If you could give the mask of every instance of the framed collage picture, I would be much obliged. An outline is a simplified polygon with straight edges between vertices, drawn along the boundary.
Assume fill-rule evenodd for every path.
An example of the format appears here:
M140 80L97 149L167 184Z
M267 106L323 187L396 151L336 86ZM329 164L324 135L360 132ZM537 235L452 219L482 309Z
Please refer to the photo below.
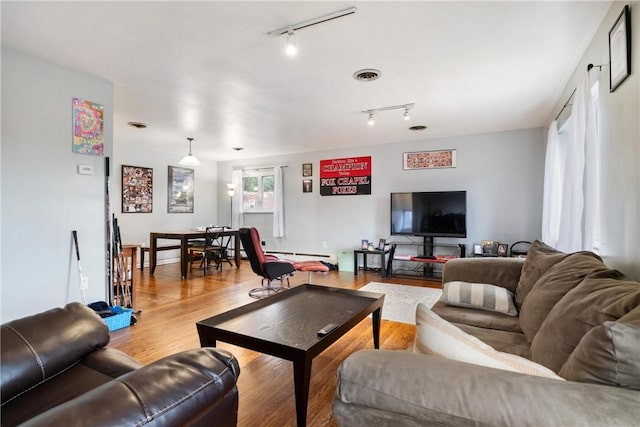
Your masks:
M122 213L151 213L153 209L153 169L144 167L122 165Z

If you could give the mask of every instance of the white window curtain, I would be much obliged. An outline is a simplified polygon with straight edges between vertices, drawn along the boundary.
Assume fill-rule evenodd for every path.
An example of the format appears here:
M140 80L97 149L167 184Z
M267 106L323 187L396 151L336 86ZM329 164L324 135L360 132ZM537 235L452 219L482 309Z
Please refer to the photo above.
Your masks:
M585 204L585 191L593 191L585 186L585 154L588 146L598 136L591 134L594 130L592 113L594 106L590 95L589 75L588 73L576 89L571 114L563 126L558 131L556 121L552 122L549 132L545 166L542 237L546 243L562 251L571 252L585 249L589 239L585 239Z
M234 195L231 202L232 203L231 212L231 227L234 229L238 229L244 226L243 196L242 179L242 170L233 170L232 173L232 179L231 181L234 186Z
M560 211L562 200L562 187L560 184L563 179L562 173L563 169L561 163L562 161L559 150L559 137L557 125L557 121L555 119L549 127L545 162L545 168L543 198L542 238L542 240L552 247L557 247L559 233Z
M585 178L584 182L585 196L583 249L598 252L600 251L600 208L601 204L600 197L600 160L601 156L599 140L598 119L599 81L600 70L593 68L589 74L590 79L587 93L588 97L585 143Z
M274 169L274 189L273 196L274 200L273 211L273 237L285 237L284 222L284 191L282 167L276 166Z

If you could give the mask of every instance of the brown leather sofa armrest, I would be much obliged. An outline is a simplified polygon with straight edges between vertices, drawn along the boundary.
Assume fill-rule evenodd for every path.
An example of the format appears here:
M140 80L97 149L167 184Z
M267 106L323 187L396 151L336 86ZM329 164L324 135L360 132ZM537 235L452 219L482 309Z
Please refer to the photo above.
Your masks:
M10 321L2 325L0 335L1 378L0 382L1 386L2 401L5 402L11 398L77 363L85 356L107 344L110 338L108 328L101 318L91 309L75 301L62 308L56 308L34 315Z
M506 371L404 351L362 350L351 355L339 366L338 383L333 405L333 414L339 426L391 425L398 426L436 425L443 426L477 425L488 426L624 426L637 425L640 408L640 392L623 388L552 379ZM392 425L384 422L393 419Z
M515 292L520 276L521 271L525 260L522 258L487 258L462 258L449 260L444 266L443 271L443 283L454 281L461 281L475 283L485 283L500 286L506 288L511 291Z
M116 378L129 372L142 368L142 364L127 354L119 350L111 348L102 348L91 353L82 359L80 363L103 374L113 378Z
M197 425L235 426L237 422L238 397L236 383L240 371L236 359L228 352L214 348L200 348L179 353L165 358L115 379L85 394L43 413L27 422L22 426L49 426L53 425L76 426L172 426Z

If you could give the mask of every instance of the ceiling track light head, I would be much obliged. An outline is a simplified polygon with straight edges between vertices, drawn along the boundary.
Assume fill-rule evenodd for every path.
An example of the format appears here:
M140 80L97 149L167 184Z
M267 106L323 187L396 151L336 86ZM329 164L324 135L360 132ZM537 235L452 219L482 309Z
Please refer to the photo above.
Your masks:
M287 33L287 39L285 51L289 56L293 56L297 53L297 49L295 41L295 34L293 30L294 29L289 29Z
M368 118L367 122L369 126L373 126L375 124L374 113L369 111Z

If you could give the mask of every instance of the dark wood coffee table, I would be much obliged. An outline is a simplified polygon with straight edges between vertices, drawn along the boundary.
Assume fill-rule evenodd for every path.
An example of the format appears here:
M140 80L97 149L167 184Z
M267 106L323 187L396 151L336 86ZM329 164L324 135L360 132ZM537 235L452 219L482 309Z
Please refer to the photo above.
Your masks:
M372 323L374 347L379 348L380 323L384 294L306 284L198 322L197 327L201 346L215 346L217 340L281 358L293 361L297 426L306 426L307 407L312 363L313 358L319 354L373 312ZM326 336L318 336L317 332L328 324L335 324L339 326Z

